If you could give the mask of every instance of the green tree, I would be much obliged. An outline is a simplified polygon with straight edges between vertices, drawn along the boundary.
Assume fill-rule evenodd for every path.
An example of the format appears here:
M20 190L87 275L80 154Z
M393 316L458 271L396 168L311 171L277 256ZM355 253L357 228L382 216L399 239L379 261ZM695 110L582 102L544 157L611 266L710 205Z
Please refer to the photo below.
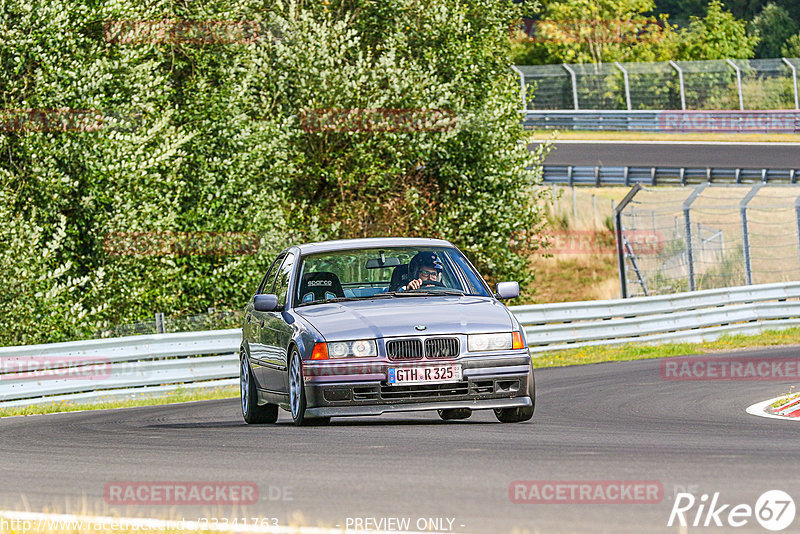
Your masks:
M0 270L10 288L0 296L2 344L30 343L89 337L114 325L151 318L153 312L198 313L209 307L240 309L278 248L292 242L329 238L389 235L424 235L452 239L493 279L513 277L530 282L527 245L543 223L532 188L538 182L538 159L528 152L518 118L518 82L509 68L507 29L519 14L512 0L468 1L447 0L424 6L413 0L270 4L253 0L220 0L204 3L57 0L32 4L13 0L0 4L0 121L22 110L97 109L103 127L80 131L19 127L4 121L0 133ZM107 38L103 22L123 20L253 21L262 27L257 39L214 44L159 40L133 44ZM119 233L250 232L261 240L256 254L204 255L114 253L105 246ZM385 131L310 130L303 118L324 110L409 109L403 124ZM414 126L425 109L443 121L440 128ZM137 118L116 125L113 116Z
M720 0L712 0L709 4L706 16L701 18L693 17L689 26L679 32L678 49L678 58L685 60L704 60L734 58L748 59L753 57L758 38L754 36L747 35L745 22L734 17L732 13L726 10Z
M784 44L781 49L781 53L782 57L793 58L800 58L800 32L790 37Z
M769 3L764 8L750 23L750 34L758 39L758 44L755 50L755 56L759 58L773 58L780 57L782 47L791 36L797 33L800 26L792 19L784 8L774 3Z
M558 0L546 4L542 17L536 24L536 35L529 39L517 37L514 49L516 62L561 63L599 63L617 61L652 61L669 59L674 48L674 29L668 22L666 17L656 17L649 15L655 8L653 0Z

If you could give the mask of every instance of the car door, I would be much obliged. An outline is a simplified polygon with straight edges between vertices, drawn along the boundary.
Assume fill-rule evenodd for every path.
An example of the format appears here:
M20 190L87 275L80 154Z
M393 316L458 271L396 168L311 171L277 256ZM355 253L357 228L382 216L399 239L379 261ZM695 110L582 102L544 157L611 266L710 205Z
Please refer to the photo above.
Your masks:
M271 293L278 295L278 311L270 312L263 312L265 324L262 329L261 340L264 349L263 366L263 374L266 390L288 393L287 355L286 351L293 327L285 322L283 310L287 303L290 281L295 261L295 254L290 252L286 254L277 272Z
M245 338L248 344L251 368L255 377L257 388L262 389L268 389L264 372L267 359L266 350L264 343L264 329L267 318L267 312L255 311L252 298L246 310ZM278 255L271 265L258 288L255 294L271 294L276 273L285 255L284 253Z

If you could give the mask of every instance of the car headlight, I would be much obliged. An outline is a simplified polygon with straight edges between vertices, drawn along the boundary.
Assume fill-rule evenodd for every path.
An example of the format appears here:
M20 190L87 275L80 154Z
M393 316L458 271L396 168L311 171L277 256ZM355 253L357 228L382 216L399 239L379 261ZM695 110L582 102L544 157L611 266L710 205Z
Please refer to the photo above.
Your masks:
M501 333L468 335L468 351L473 352L516 349L525 348L520 332L505 332Z
M375 340L355 340L357 341L336 342L328 343L328 352L330 358L359 357L373 357L377 356L377 348Z

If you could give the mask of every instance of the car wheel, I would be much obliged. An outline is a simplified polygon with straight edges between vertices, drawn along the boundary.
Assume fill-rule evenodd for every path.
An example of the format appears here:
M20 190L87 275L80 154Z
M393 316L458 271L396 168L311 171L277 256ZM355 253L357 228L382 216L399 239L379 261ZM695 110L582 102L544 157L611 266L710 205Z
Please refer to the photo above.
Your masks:
M534 411L534 406L524 406L522 407L503 409L494 409L495 416L500 422L507 423L514 423L527 421L532 418Z
M258 405L256 387L253 378L252 373L245 354L241 357L240 374L240 385L241 407L243 416L246 423L253 424L276 423L278 416L278 406L273 404L268 404L261 406Z
M300 357L297 350L293 350L291 355L289 367L289 378L290 410L294 424L300 426L323 425L330 422L330 417L320 418L312 418L306 416L306 398L302 373L302 366Z
M460 408L456 409L445 409L437 410L439 415L441 419L446 420L452 420L465 419L470 417L472 413L471 409L465 408Z

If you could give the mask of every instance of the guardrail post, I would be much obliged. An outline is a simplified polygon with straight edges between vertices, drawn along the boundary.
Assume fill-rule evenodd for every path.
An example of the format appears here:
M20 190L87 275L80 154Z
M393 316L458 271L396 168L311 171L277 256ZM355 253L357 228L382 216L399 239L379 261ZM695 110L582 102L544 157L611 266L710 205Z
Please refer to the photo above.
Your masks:
M800 255L800 196L798 196L795 201L795 211L797 231L798 241L798 252Z
M155 315L155 325L156 333L161 334L165 333L165 328L164 313L158 311Z
M681 103L681 109L686 111L686 106L685 91L683 71L682 70L675 61L670 60L669 63L676 71L678 74L679 80L679 84Z
M760 183L751 188L750 190L740 203L740 213L742 230L743 244L743 250L745 274L745 281L746 285L751 285L752 283L751 261L747 215L747 205L757 193L764 183Z
M615 235L618 259L618 265L620 282L621 298L627 298L627 286L622 230L623 232L621 217L622 212L642 188L640 184L636 183L633 187L626 195L623 199L614 209L614 217Z
M574 110L579 110L578 94L577 89L577 79L575 71L567 64L562 64L563 68L570 74L572 83L573 101L574 106Z
M798 87L796 67L786 58L782 58L782 60L792 71L793 85L794 95L795 109L800 111L800 102L798 98Z
M696 290L694 267L692 241L692 235L690 209L692 204L696 199L705 189L709 184L707 182L698 186L683 203L684 226L685 236L685 244L688 267L688 272L689 290L692 291Z
M521 94L522 110L527 110L526 93L526 87L524 74L515 66L513 64L511 67L514 71L518 73L519 78L520 82Z
M742 84L741 69L730 59L726 59L726 62L735 70L737 78L737 84L740 110L744 110L743 101Z
M615 64L619 70L621 70L623 74L624 83L625 99L626 97L627 110L630 111L632 110L629 79L627 70L618 62L615 62Z

